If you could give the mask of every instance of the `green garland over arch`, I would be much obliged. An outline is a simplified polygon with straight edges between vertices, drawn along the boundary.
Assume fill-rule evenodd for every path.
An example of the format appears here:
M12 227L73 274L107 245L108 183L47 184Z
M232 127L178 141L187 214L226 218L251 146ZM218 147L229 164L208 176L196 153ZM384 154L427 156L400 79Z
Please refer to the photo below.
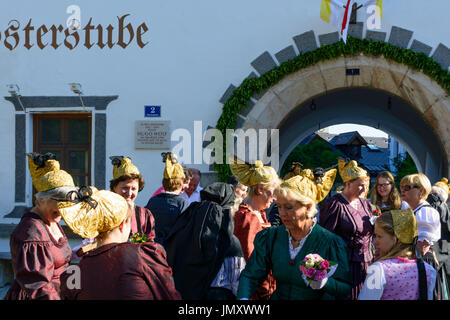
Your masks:
M312 51L299 55L288 61L284 62L278 66L258 77L250 79L245 79L240 86L235 89L232 94L225 103L222 110L222 114L218 120L216 127L225 136L226 129L234 129L237 115L241 111L246 108L252 96L272 87L288 75L313 65L319 62L338 58L342 56L349 57L361 54L377 57L383 56L388 60L394 61L408 66L425 74L433 79L450 94L450 75L448 71L443 69L438 63L428 56L422 53L418 53L410 49L397 47L385 42L366 39L360 39L349 36L346 44L342 41L320 47ZM231 174L229 167L226 163L226 143L224 140L223 151L224 158L222 164L215 164L214 169L218 172L220 181L225 181Z

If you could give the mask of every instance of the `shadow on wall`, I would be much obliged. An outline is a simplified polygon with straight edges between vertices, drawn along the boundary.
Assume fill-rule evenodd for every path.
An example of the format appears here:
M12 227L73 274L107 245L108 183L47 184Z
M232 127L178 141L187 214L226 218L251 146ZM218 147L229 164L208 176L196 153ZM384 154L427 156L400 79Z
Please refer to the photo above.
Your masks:
M14 275L13 270L11 263L11 258L9 252L7 253L4 252L0 253L0 300L3 300L8 290L14 279Z

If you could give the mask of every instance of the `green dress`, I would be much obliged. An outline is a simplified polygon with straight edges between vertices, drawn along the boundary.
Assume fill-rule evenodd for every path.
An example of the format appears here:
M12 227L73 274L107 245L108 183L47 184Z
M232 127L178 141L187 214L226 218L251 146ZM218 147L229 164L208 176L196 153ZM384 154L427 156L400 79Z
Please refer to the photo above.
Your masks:
M255 248L248 261L246 267L241 273L237 299L250 298L271 269L276 280L276 290L271 297L272 300L305 300L328 299L345 299L351 294L351 278L347 254L347 246L341 238L316 224L297 255L292 262L289 251L289 235L285 226L267 228L259 232L256 236L254 243ZM322 289L315 290L306 285L300 270L300 265L305 256L312 253L318 254L327 261L339 263L335 272Z

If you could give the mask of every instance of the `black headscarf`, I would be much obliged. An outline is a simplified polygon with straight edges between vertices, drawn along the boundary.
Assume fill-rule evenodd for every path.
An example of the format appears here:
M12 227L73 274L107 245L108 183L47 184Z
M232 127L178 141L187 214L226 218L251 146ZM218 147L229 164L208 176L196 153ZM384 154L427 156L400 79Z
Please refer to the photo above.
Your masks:
M167 252L167 260L173 271L176 288L185 300L195 300L204 299L209 286L216 276L225 258L232 256L243 256L239 240L233 235L234 229L233 219L229 207L234 204L235 196L233 187L229 184L219 182L211 184L200 192L201 202L194 202L179 216L165 242L164 246Z
M234 205L235 199L236 198L233 186L231 184L218 182L212 184L207 186L207 187L200 191L200 196L202 201L206 200L207 201L211 201L216 203L225 208L229 208Z

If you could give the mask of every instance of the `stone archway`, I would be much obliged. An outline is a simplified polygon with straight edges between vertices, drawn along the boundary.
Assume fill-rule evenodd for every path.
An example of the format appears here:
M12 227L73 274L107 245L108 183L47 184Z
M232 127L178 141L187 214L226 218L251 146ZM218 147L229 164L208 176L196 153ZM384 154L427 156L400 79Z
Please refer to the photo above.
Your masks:
M341 58L320 63L288 76L267 91L259 101L251 109L241 127L245 130L249 128L280 128L280 164L282 164L289 153L301 140L316 130L330 125L348 122L370 125L391 134L401 142L412 156L421 171L428 175L433 181L449 173L450 143L450 100L448 94L433 80L421 73L411 69L407 66L384 59L361 55L353 58ZM350 68L359 70L359 76L348 76L345 71ZM315 109L311 110L310 105L314 98ZM392 98L388 108L388 97Z
M450 144L450 101L448 92L432 78L410 66L387 59L361 53L323 61L289 74L261 94L253 96L247 107L237 114L235 129L263 129L276 128L280 129L280 164L282 164L292 149L304 138L316 130L330 125L348 122L369 125L384 131L393 136L404 145L415 161L420 171L428 175L432 181L449 174ZM412 36L412 32L393 26L388 44L402 48L406 48ZM278 67L270 54L266 52L250 63L261 75ZM299 52L303 53L317 49L313 31L294 37ZM449 68L450 50L441 43L430 59L437 61L445 71ZM275 54L280 64L295 57L295 52L291 46ZM429 56L432 48L414 40L410 48L415 52ZM319 35L319 39L321 46L339 41L336 34ZM232 96L236 87L230 85L220 101L224 103ZM383 42L387 34L367 31L366 38L375 37ZM315 109L311 110L310 106L313 99L315 103ZM358 38L362 39L362 28L360 28ZM249 78L256 77L253 71ZM397 39L403 39L401 44Z

